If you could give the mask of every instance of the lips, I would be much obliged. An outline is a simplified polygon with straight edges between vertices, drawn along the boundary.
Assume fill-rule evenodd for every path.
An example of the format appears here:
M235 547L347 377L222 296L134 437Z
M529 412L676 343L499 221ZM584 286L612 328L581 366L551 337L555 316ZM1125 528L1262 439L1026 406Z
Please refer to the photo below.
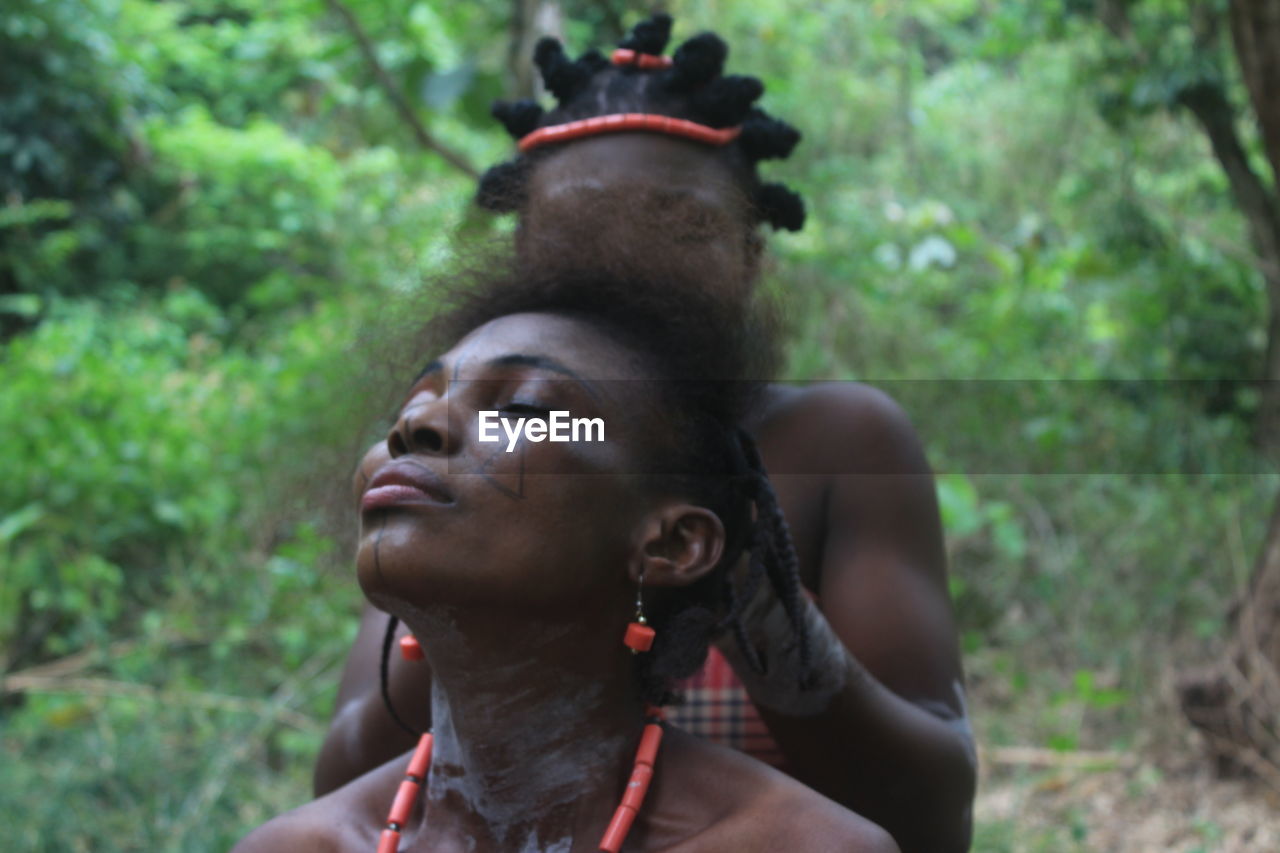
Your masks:
M426 467L417 463L397 462L383 467L371 479L361 501L362 511L405 505L448 505L454 503L454 498L441 477Z

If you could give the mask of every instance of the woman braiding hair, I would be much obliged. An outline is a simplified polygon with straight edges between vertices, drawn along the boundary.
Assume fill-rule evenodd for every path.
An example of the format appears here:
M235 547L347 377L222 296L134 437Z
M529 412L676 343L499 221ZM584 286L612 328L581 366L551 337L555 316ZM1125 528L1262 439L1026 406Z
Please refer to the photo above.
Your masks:
M240 843L235 853L287 850L388 853L434 850L654 853L664 850L823 853L893 853L898 849L884 831L773 768L664 724L661 709L675 680L698 668L714 635L737 623L740 577L733 567L745 559L786 599L799 588L785 525L772 511L770 482L739 423L752 402L773 336L752 307L638 276L536 274L527 269L473 283L427 331L435 355L407 386L379 461L360 493L357 575L367 601L406 625L406 666L431 667L430 690L403 702L388 697L388 711L408 728L417 746L337 790L266 824ZM530 430L506 449L485 441L481 425L490 414L516 429L559 412L602 424L600 430L556 442ZM789 632L803 646L805 623L796 612Z
M767 387L738 423L755 442L791 530L794 549L777 557L794 563L802 588L794 595L748 563L734 611L702 669L676 687L685 702L668 709L673 723L774 764L816 790L887 828L904 851L956 851L968 848L976 770L934 480L909 417L888 396L865 385L849 382ZM804 207L796 193L760 178L761 162L790 155L800 134L758 108L763 86L754 78L724 73L729 49L714 33L695 35L664 57L672 21L659 14L644 22L609 56L590 52L571 60L555 40L541 41L534 56L556 103L548 109L529 101L495 106L495 114L518 142L515 157L485 173L476 196L481 206L517 215L516 254L528 268L665 279L685 297L703 291L729 303L746 297L759 281L763 243L758 225L794 230L804 223ZM329 790L411 745L384 708L376 676L387 617L367 608L340 690L337 711L316 772L317 792ZM397 705L423 690L423 672L391 660L388 692ZM375 446L356 476L361 483L384 452Z

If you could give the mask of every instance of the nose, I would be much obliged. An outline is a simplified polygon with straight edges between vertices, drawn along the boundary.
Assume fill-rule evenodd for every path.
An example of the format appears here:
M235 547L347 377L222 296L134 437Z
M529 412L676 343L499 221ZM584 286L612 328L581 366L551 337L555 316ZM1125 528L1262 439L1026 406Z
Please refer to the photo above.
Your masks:
M401 411L399 417L388 434L386 445L391 457L396 458L411 453L427 455L449 455L456 451L456 442L452 439L456 432L451 428L448 398L425 392L410 399Z

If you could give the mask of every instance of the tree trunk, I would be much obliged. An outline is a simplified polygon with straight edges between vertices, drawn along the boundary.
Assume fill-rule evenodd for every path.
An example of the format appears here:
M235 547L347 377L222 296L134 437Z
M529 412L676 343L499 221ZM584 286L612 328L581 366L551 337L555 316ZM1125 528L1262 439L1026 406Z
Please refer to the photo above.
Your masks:
M1267 284L1269 307L1267 348L1261 410L1258 424L1260 445L1274 454L1280 452L1280 221L1275 214L1276 187L1280 187L1280 0L1232 0L1229 9L1232 38L1245 86L1249 93L1267 160L1271 168L1273 213L1271 236L1271 252L1260 257L1260 267Z
M563 21L559 4L550 0L513 0L507 63L511 94L517 98L534 98L541 92L532 59L535 45L542 36L551 35L562 38Z
M1268 160L1273 170L1273 177L1280 178L1280 112L1280 0L1231 0L1230 17L1233 42L1244 82L1250 94Z
M1264 279L1268 308L1266 348L1259 385L1261 400L1255 427L1257 444L1266 454L1280 454L1280 209L1274 189L1254 169L1237 133L1235 111L1219 84L1198 83L1179 92L1178 101L1193 114L1208 137L1215 156L1226 175L1236 205L1245 217L1258 268Z
M1280 176L1280 0L1230 0L1230 19L1233 42L1272 174L1270 183L1254 171L1236 135L1230 107L1221 89L1206 85L1193 87L1179 98L1203 126L1228 178L1235 201L1246 218L1268 294L1267 345L1257 430L1259 447L1274 456L1280 449L1280 213L1275 190ZM1224 655L1212 665L1184 674L1178 684L1179 699L1189 720L1206 735L1216 766L1223 772L1247 770L1269 779L1280 789L1280 497L1272 511L1263 547L1243 598L1229 616L1230 638Z
M1244 770L1268 778L1280 788L1280 499L1273 509L1264 546L1244 597L1231 614L1232 635L1226 652L1217 663L1185 673L1177 684L1181 705L1190 722L1206 736L1212 757L1220 773L1230 775Z

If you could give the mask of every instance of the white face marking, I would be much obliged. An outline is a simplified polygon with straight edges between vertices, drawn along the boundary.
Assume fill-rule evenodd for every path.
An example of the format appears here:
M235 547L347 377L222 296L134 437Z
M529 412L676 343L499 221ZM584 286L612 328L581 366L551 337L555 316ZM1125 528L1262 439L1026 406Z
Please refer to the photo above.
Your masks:
M453 795L484 819L500 849L568 853L573 844L567 812L582 795L582 778L595 775L593 767L585 765L578 735L584 710L606 701L604 685L563 670L547 674L550 683L515 691L496 689L467 695L466 708L455 709L439 685L433 689L432 713L436 744L433 766L448 770L431 776L427 795L437 802ZM488 669L483 681L496 686L508 682L507 674L524 667L519 663ZM549 836L545 825L536 825L562 806L566 812L563 834ZM483 744L458 737L456 713L467 714L465 730L485 732ZM607 757L624 748L625 735L620 735L593 751ZM531 779L529 762L520 759L532 750L537 750L536 776ZM547 630L560 636L573 630L561 625ZM531 733L536 733L536 744L531 742Z

